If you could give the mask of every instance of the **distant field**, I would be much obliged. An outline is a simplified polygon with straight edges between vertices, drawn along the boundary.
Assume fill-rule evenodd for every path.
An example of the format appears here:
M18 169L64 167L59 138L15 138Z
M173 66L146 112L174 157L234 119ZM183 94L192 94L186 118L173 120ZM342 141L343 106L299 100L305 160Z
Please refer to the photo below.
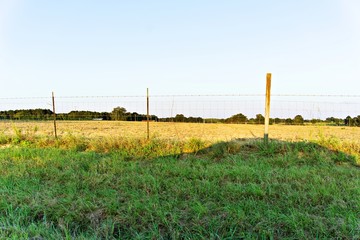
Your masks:
M212 142L223 141L227 141L238 138L259 138L263 137L264 128L263 125L237 124L209 124L187 123L172 123L150 122L150 136L161 139L184 140L194 138ZM81 135L87 137L104 137L108 136L146 138L146 122L103 121L59 121L57 127L59 136L68 134L77 135ZM360 127L318 126L308 125L306 126L270 125L270 138L291 141L314 140L321 138L335 138L342 141L348 141L360 143ZM29 133L39 135L53 135L53 124L50 120L49 122L0 122L0 133L7 134L14 134L14 128L20 129L25 133Z

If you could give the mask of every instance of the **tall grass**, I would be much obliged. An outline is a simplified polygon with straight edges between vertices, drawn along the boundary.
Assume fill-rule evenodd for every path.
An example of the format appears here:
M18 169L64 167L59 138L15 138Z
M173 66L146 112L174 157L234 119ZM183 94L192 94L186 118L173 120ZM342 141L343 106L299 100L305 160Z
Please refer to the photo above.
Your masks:
M150 157L170 155L177 155L185 153L196 153L205 148L215 143L214 141L204 140L200 138L194 138L180 140L178 139L169 139L157 138L155 134L150 140L143 138L116 136L98 136L86 137L82 135L77 135L70 133L64 134L56 139L50 135L37 134L38 126L29 127L24 130L20 129L13 125L13 134L0 133L0 145L7 146L26 146L38 148L56 148L80 151L90 151L101 152L122 151L128 153L129 156L136 156L140 157L145 156ZM340 153L344 153L344 158L347 154L355 157L356 164L360 165L360 142L352 140L342 140L332 135L326 137L320 130L315 138L311 137L310 140L304 140L298 139L297 141L313 142L327 148ZM238 148L230 142L228 151L233 151L230 147ZM221 157L222 152L218 152Z
M114 151L126 153L126 155L138 157L155 157L169 155L177 155L188 152L196 152L210 145L211 141L205 141L196 138L192 138L182 141L171 139L160 139L153 137L149 140L142 138L135 138L115 136L101 137L103 136L93 137L86 137L79 135L74 135L70 133L61 136L57 138L51 136L41 135L36 135L35 132L29 131L23 131L13 126L14 134L8 135L1 133L0 135L0 145L40 148L56 148L77 151L90 151L106 153L109 152Z
M196 139L180 142L153 139L149 141L138 139L111 138L107 139L87 139L69 135L56 140L52 138L24 138L19 142L14 142L11 138L5 141L7 145L0 152L0 238L31 239L235 239L280 238L303 239L326 238L356 239L360 237L359 225L360 201L360 171L353 164L356 158L343 152L330 150L315 143L301 142L294 143L273 141L266 145L260 140L237 140L212 144Z

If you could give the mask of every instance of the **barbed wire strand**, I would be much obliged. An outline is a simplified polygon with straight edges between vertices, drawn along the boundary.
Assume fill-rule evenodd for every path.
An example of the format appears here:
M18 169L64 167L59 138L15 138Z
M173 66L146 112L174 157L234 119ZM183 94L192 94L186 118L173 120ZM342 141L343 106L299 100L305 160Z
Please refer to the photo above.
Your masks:
M262 97L266 94L175 94L173 95L167 94L165 95L150 95L150 97L160 98L164 97ZM346 98L360 98L360 95L332 94L278 94L274 93L276 94L271 94L272 97L325 97ZM119 95L117 96L112 96L56 96L55 99L76 99L97 98L145 98L147 95ZM0 98L0 100L18 100L39 99L48 99L52 97L50 96L48 97L6 97Z

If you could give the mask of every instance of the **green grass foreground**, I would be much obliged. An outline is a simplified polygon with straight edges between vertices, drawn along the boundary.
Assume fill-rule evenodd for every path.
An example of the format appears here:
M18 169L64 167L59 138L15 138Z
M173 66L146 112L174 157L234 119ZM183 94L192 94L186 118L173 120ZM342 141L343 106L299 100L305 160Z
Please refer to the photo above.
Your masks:
M204 148L206 144L194 139L186 143L177 144L161 141L152 141L147 144L134 143L133 147L123 148L102 153L80 149L39 148L27 143L3 147L0 151L0 238L25 239L236 239L280 238L301 239L327 238L360 239L360 171L354 156L331 150L314 143L301 142L293 143L272 141L267 145L258 140L241 140L217 144ZM182 153L184 148L191 149L193 153Z

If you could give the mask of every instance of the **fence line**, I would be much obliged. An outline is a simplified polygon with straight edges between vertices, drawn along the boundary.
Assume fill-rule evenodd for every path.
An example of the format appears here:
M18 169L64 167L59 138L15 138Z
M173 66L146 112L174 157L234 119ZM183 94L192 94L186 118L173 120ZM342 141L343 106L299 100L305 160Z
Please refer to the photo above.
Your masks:
M126 119L121 117L117 120L139 121L147 121L147 95L103 96L56 96L56 119L53 118L53 107L51 94L47 97L24 97L0 98L0 120L91 120L108 120L115 119L112 113L116 107L122 107L126 109ZM201 94L149 95L149 121L160 121L208 123L242 123L265 124L259 115L264 115L264 104L265 94ZM297 115L301 115L305 121L326 121L326 124L341 125L356 125L360 114L360 95L310 94L271 94L271 105L270 124L292 124ZM31 112L25 112L13 111L11 116L7 112L21 109L38 109ZM5 132L6 128L11 129L11 124L4 124L0 132ZM245 116L247 120L232 118L237 115L241 118L240 113ZM146 126L143 133L148 136L151 134L147 133ZM176 128L175 124L167 126ZM61 127L62 122L56 123ZM333 119L327 122L326 118ZM93 115L89 112L99 113Z
M209 94L207 95L150 95L150 114L155 115L161 118L170 117L175 117L176 114L183 114L189 117L216 118L226 118L238 113L242 113L250 117L263 113L264 99L264 95L246 94L237 95L223 94ZM310 95L287 95L271 94L272 99L271 102L272 110L271 117L293 117L298 114L302 115L306 118L315 118L324 119L328 117L347 117L345 115L355 116L360 113L360 102L356 95L326 95L332 97L325 98L325 95ZM81 96L69 97L56 96L57 113L64 114L75 111L111 112L114 108L119 106L125 108L130 112L135 112L139 114L146 114L146 95L143 96ZM41 97L15 98L0 98L0 112L24 109L52 109L52 98L50 96L46 98ZM344 99L344 101L339 101L339 99ZM315 99L320 96L321 98Z

